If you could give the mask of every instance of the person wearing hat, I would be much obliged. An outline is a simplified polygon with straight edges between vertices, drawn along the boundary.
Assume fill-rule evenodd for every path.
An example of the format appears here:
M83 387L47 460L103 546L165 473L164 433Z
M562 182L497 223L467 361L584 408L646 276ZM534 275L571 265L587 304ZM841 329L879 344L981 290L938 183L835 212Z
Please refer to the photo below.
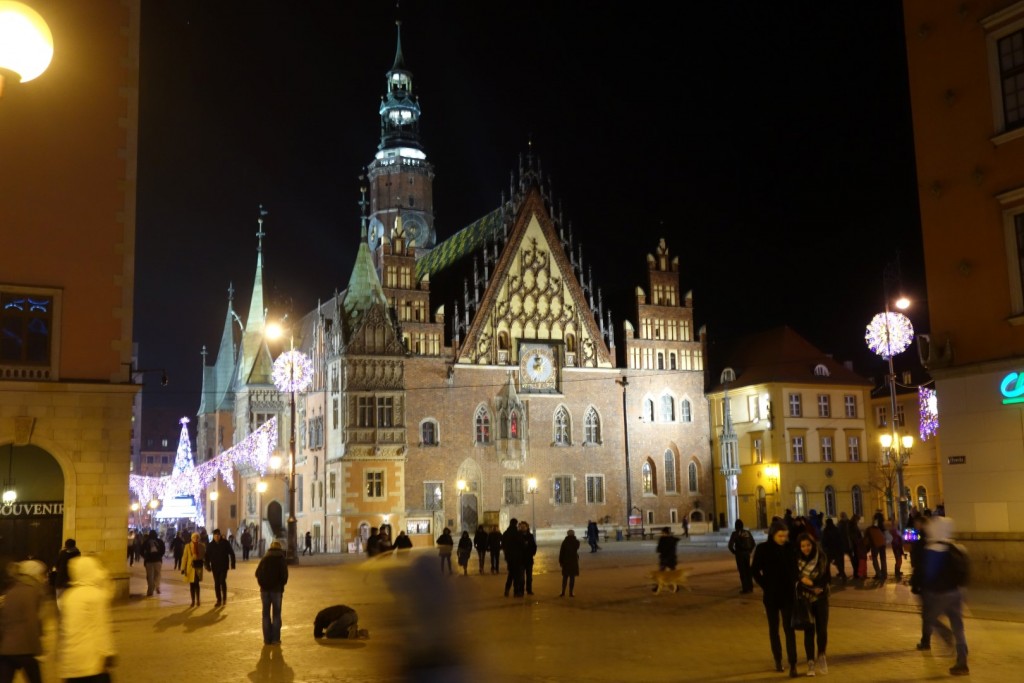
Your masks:
M569 529L566 536L561 545L559 555L559 562L562 572L562 588L560 597L564 597L567 583L569 590L569 596L574 597L575 578L579 575L579 559L578 552L580 545L580 541L576 538L574 530Z
M271 544L269 549L258 565L255 574L261 591L262 609L262 626L265 645L279 645L282 623L281 612L284 588L288 580L288 569L285 555L280 542L275 540Z
M791 623L796 583L798 579L796 550L789 543L789 528L784 520L775 519L769 527L768 540L755 546L751 569L753 579L763 591L763 599L769 630L770 644L777 671L783 671L782 647L778 631L780 618L786 642L786 651L790 668L790 677L797 677L797 657L795 633Z

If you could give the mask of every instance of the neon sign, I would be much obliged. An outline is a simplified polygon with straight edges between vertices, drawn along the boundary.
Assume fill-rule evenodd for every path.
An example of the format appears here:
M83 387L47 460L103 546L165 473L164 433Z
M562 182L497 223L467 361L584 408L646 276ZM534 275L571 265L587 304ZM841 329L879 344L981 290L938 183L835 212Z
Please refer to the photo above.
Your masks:
M1024 403L1024 375L1016 372L1011 372L1002 379L1000 386L1000 390L1003 396L1002 404L1007 404Z

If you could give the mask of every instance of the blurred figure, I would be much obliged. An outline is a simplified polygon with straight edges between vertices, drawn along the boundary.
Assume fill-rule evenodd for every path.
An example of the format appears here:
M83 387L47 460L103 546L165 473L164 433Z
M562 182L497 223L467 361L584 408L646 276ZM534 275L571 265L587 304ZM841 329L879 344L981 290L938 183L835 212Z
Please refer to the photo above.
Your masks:
M488 545L488 535L482 523L477 528L473 541L474 547L477 551L479 562L479 571L481 575L484 573L484 567Z
M579 563L578 550L580 546L580 542L575 536L575 531L570 528L560 547L559 556L559 564L561 568L562 576L562 586L560 597L564 597L567 584L568 584L570 598L574 596L575 579L579 574Z
M7 565L6 570L2 609L0 609L0 683L11 683L17 670L21 670L29 683L43 683L36 656L42 653L41 640L40 606L46 570L45 565L37 561L30 560L25 562L12 562Z
M200 541L200 533L192 533L190 543L185 546L182 563L181 573L186 577L186 581L190 587L191 607L201 606L200 593L201 582L205 561L206 545Z
M512 518L508 527L501 538L501 546L505 556L507 575L504 593L505 597L509 597L509 591L512 587L514 597L523 597L525 592L524 587L524 578L526 547L525 542L519 531L517 519Z
M160 592L162 562L166 547L155 530L151 530L142 548L142 559L146 570L147 584L147 597Z
M656 547L656 551L659 557L659 570L671 569L675 569L677 565L677 546L680 539L672 534L670 527L663 527L661 536L660 536Z
M446 563L449 575L453 574L451 562L451 557L454 545L450 530L449 528L445 527L436 542L441 565L441 572L443 575Z
M591 520L588 520L586 535L587 542L591 549L591 553L596 553L599 549L598 541L599 533L599 529L597 523Z
M310 531L306 531L304 538L304 548L302 554L305 555L307 554L312 555L312 536Z
M236 558L230 543L221 536L220 529L214 529L213 538L206 551L206 567L212 572L216 598L215 606L226 604L227 598L226 578L228 570L236 568Z
M529 523L524 521L519 523L519 529L523 539L525 548L524 553L524 568L525 586L526 594L533 595L532 586L534 558L537 551L537 546L535 538L531 532Z
M844 558L845 553L840 530L830 517L825 522L822 536L822 540L821 544L830 562L835 564L836 570L836 576L845 584L847 580Z
M473 550L473 542L469 535L469 532L464 530L460 538L457 551L458 565L463 568L464 575L468 575L468 562Z
M954 527L953 520L947 517L933 517L927 525L928 540L923 555L922 598L922 638L917 646L917 650L929 650L931 634L936 630L947 643L955 643L956 663L949 671L952 675L969 675L967 660L968 651L962 614L962 596L961 589L966 583L969 572L969 561L965 550L951 539ZM949 628L939 621L940 616L946 616L949 621Z
M242 533L240 539L243 555L243 560L248 560L253 544L253 536L247 527Z
M500 555L502 547L502 535L497 526L495 524L488 536L488 550L490 555L491 573L497 574L500 573Z
M378 527L371 527L370 532L365 545L365 550L367 557L373 557L381 553L381 539Z
M405 531L400 531L395 540L393 547L396 551L401 551L413 548L413 543Z
M171 548L174 560L174 570L180 570L186 542L184 536L184 532L179 532L173 537L171 544Z
M60 615L57 646L58 676L67 681L97 681L114 666L116 653L111 622L110 607L112 591L107 572L96 558L89 556L78 556L70 560L68 567L70 586L58 600Z
M876 513L873 519L873 523L867 530L868 549L870 552L872 564L874 571L874 579L884 582L887 577L887 572L885 526L884 519L881 513Z
M902 579L902 566L904 557L903 540L901 533L893 521L887 522L887 532L891 539L891 546L894 558L894 575L898 582Z
M288 580L288 569L286 559L280 542L275 540L271 544L269 549L258 565L255 574L261 591L262 609L262 625L264 645L276 645L280 644L282 621L281 614L284 588Z
M735 523L735 529L728 542L728 550L734 555L741 582L741 594L753 593L753 583L750 564L751 555L756 545L755 541L750 531L745 529L742 520L737 519Z
M63 592L68 586L70 580L68 570L68 565L70 560L81 555L80 551L77 549L75 539L70 538L65 541L64 547L59 551L57 559L52 571L53 573L53 584L56 590L56 596L59 598Z
M770 644L777 671L783 671L782 646L778 631L781 617L791 678L797 676L796 662L797 658L795 634L791 624L794 596L794 587L797 581L796 552L789 543L789 531L785 520L776 520L770 524L768 540L757 545L752 559L752 571L753 579L763 591L763 601L768 624Z

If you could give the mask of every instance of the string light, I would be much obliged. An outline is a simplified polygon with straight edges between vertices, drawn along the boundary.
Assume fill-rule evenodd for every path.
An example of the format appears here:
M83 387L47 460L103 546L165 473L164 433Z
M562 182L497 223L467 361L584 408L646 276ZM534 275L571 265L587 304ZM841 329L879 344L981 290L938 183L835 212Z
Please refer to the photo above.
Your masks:
M908 317L900 313L894 312L876 314L866 328L865 340L870 350L885 359L891 358L903 352L909 347L914 335L913 327Z
M939 427L937 401L937 394L935 390L925 387L919 387L919 411L920 415L919 424L919 430L920 438L924 441L931 437L936 435Z

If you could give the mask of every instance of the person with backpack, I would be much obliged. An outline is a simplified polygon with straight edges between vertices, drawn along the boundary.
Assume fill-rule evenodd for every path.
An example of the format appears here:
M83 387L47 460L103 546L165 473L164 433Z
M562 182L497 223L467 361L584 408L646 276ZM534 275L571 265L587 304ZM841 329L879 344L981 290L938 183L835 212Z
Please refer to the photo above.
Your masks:
M962 613L962 596L961 589L967 582L969 574L969 559L965 549L952 541L954 525L953 520L947 517L933 517L927 526L928 541L923 554L923 568L921 580L922 598L922 638L915 648L920 651L930 650L930 641L932 633L937 631L944 641L955 643L956 664L948 670L951 675L968 675L967 655L968 651ZM939 621L940 616L946 616L949 621L949 628Z
M750 562L751 555L756 545L755 541L750 531L745 529L743 521L738 518L735 523L735 529L728 542L728 550L734 555L741 582L741 594L748 594L753 592L753 581Z
M154 592L160 594L160 589L162 562L166 548L164 543L158 536L156 530L151 530L143 545L142 556L146 572L147 582L147 597L153 596Z

